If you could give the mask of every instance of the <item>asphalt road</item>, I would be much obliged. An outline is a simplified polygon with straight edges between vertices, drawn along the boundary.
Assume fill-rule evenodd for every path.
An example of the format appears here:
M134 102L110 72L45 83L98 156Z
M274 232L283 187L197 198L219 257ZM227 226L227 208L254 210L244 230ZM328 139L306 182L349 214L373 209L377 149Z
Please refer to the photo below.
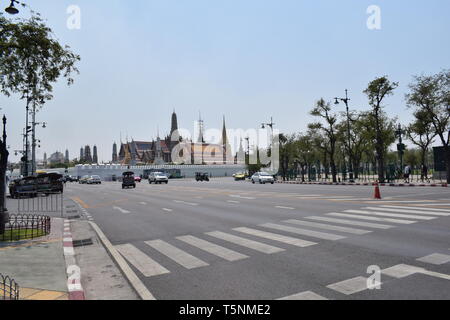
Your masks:
M104 183L100 185L67 184L66 196L81 205L128 262L134 272L157 299L216 299L251 300L289 298L306 299L450 299L450 188L386 187L381 189L383 200L373 201L373 187L355 186L288 185L253 185L247 182L235 182L230 178L203 183L188 180L172 181L167 185L150 185L145 180L134 189L122 190L120 183ZM367 272L370 265L381 269L380 289L369 290L367 286L368 277L378 275Z

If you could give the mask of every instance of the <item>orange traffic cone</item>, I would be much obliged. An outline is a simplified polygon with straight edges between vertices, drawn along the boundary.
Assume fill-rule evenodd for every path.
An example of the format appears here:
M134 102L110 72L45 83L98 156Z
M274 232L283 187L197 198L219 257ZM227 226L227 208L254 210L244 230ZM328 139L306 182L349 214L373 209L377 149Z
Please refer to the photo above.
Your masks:
M374 199L382 199L381 196L380 187L379 189L379 184L377 181L375 184L375 192Z

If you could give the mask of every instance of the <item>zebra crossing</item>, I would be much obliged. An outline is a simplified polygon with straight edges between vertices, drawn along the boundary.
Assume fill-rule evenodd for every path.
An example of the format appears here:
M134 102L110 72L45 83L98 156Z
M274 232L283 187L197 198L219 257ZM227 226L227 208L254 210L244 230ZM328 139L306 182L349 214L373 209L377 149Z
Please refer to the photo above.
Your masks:
M132 244L123 244L115 246L118 252L145 277L154 277L168 274L172 272L170 263L166 263L166 258L187 270L207 267L214 262L209 260L208 255L218 258L222 261L232 263L251 258L252 254L259 254L272 255L286 252L295 247L300 249L315 246L325 241L338 241L349 237L366 236L374 232L391 229L450 216L450 209L440 209L386 204L374 207L365 207L358 210L345 210L341 212L333 212L315 216L308 216L250 226L237 227L227 231L213 231L198 235L188 235L178 236L165 241L157 239L142 242L146 245L139 248ZM417 260L438 265L450 262L450 255L435 254ZM344 292L349 287L358 291L362 280L354 278L348 283L340 283L335 286ZM287 298L291 299L304 298L319 298L312 293L305 292ZM194 255L199 250L205 254L201 259ZM153 257L148 256L151 251L158 252Z

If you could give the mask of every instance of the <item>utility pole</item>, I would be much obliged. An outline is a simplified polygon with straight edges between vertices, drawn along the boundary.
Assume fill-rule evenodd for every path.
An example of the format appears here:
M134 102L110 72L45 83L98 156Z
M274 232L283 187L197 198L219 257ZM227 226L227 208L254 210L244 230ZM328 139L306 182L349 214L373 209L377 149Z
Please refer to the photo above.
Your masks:
M339 100L345 103L346 106L347 124L348 151L349 159L348 163L349 175L350 182L354 182L353 163L352 151L351 146L351 135L350 122L349 101L351 101L352 100L348 98L348 91L346 88L345 93L345 98L335 98L335 105L339 105Z

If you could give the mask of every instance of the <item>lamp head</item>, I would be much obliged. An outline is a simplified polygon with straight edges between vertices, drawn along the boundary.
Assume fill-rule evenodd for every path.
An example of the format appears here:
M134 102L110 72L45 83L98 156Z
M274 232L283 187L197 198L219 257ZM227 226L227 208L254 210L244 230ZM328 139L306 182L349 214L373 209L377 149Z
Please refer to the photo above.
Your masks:
M4 10L6 11L6 12L12 15L18 14L19 12L20 11L16 8L15 8L14 4L15 0L12 0L10 6Z

